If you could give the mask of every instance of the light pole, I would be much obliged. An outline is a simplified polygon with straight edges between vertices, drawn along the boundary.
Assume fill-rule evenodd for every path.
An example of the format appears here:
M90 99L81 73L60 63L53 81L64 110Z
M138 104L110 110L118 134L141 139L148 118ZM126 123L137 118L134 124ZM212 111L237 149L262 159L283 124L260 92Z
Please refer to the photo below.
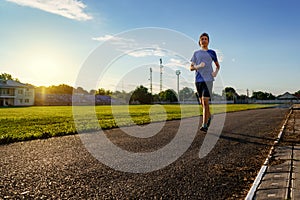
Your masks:
M150 86L151 96L152 94L152 68L150 66Z
M163 67L162 62L162 58L160 58L160 92L162 92L162 69Z
M181 74L180 70L176 70L177 80L177 87L178 97L178 101L180 101L179 92L179 75Z

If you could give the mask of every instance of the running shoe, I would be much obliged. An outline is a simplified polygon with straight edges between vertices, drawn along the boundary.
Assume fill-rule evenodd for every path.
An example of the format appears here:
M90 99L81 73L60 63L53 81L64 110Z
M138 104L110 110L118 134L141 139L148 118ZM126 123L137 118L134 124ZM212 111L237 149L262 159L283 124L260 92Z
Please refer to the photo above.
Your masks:
M205 127L203 125L200 129L201 131L206 132L208 131L208 127Z

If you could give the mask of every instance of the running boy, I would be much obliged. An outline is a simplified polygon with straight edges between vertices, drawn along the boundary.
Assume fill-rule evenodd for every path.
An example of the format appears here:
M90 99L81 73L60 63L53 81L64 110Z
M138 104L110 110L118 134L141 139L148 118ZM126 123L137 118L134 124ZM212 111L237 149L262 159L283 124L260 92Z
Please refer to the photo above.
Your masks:
M195 82L197 91L203 110L203 122L200 130L207 132L209 126L212 118L210 111L209 105L209 101L212 95L212 89L213 85L214 77L216 77L220 67L216 54L214 50L208 49L209 40L209 36L207 33L203 33L200 35L199 42L200 50L194 52L191 62L190 70L195 72ZM216 68L214 71L212 66L212 62L216 63L215 64Z

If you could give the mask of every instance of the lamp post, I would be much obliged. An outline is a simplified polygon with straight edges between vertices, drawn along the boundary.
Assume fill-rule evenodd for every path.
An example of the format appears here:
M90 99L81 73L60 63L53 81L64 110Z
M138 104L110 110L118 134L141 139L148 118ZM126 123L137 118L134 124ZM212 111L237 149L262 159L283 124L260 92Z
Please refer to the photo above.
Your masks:
M160 92L162 92L162 69L163 67L162 62L162 58L160 58Z
M179 92L179 76L181 73L181 71L180 70L176 70L177 80L177 89L178 97L178 101L180 101Z
M150 80L149 78L150 82L150 86L151 96L152 94L152 68L150 66Z

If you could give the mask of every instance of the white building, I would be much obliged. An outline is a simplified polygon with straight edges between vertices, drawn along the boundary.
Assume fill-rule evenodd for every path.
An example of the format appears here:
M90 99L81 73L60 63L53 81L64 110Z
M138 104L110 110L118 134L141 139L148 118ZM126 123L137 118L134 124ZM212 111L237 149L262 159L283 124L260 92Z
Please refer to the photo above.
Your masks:
M20 83L12 80L7 80L7 81L0 79L0 106L30 106L34 105L34 88L25 84Z
M297 100L298 98L297 97L293 95L288 92L287 92L283 94L278 96L277 99L284 100Z

